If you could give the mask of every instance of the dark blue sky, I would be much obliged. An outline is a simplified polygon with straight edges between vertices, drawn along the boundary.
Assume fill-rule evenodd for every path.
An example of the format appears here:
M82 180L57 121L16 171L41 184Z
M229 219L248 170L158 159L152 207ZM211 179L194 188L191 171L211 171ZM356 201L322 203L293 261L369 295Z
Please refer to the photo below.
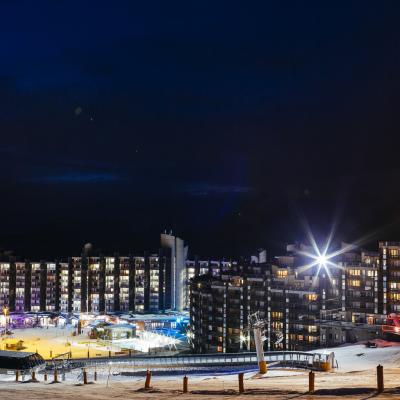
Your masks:
M159 231L172 228L188 240L193 250L205 256L244 253L263 245L275 249L287 241L303 238L296 210L302 210L321 237L329 231L331 220L339 209L339 237L349 241L399 218L399 136L400 6L397 1L375 2L242 2L26 1L2 1L0 5L0 115L1 247L23 255L39 257L77 253L88 240L103 251L156 249ZM400 227L396 224L383 235L400 239Z

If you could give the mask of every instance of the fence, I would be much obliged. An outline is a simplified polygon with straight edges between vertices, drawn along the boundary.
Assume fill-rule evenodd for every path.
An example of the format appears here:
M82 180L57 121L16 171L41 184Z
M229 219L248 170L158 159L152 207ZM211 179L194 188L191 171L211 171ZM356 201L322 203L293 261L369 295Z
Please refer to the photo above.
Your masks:
M131 365L137 367L150 367L154 368L173 367L207 366L208 367L230 365L230 366L247 365L257 365L257 358L256 353L248 352L244 353L198 354L190 355L162 356L136 355L132 356L119 356L110 358L102 357L87 359L69 360L69 368L76 368L106 365L110 364L123 366ZM274 352L265 352L265 359L269 364L273 363L290 368L301 368L321 370L326 370L335 367L334 353L327 354L317 353L311 353L295 351L276 351Z

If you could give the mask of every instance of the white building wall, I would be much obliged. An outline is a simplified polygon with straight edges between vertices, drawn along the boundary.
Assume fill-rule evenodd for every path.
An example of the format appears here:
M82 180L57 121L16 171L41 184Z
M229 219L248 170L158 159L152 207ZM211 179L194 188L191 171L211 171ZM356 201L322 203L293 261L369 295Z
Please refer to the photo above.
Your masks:
M164 248L169 248L171 251L171 307L173 310L182 311L185 306L185 294L186 266L187 248L184 247L184 241L181 239L170 234L163 233L165 234L161 234L161 246Z

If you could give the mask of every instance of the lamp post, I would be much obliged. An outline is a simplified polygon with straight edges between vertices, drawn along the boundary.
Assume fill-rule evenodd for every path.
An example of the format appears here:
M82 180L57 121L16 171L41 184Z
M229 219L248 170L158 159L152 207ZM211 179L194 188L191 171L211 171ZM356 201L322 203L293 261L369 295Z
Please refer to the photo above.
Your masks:
M7 318L9 310L8 307L4 306L3 309L3 314L5 318L5 329L7 333Z

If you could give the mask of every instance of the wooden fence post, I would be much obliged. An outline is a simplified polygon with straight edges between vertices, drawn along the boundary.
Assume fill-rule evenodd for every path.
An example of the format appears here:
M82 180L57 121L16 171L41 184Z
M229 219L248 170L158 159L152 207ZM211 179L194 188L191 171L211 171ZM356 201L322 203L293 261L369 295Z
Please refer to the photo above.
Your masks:
M188 391L188 377L185 375L183 379L183 393L187 393Z
M384 390L384 379L383 370L383 366L379 365L377 367L377 389L378 393L382 393Z
M309 393L313 393L315 390L315 373L312 371L310 371L309 376Z
M239 393L244 393L244 373L242 372L238 374L239 386Z
M54 378L53 383L57 383L59 382L58 379L58 373L57 369L54 369Z
M35 371L32 371L31 374L31 381L34 382L38 382L37 378L36 380L36 375Z
M146 372L145 389L149 389L150 388L151 378L151 372L152 371L148 370Z

